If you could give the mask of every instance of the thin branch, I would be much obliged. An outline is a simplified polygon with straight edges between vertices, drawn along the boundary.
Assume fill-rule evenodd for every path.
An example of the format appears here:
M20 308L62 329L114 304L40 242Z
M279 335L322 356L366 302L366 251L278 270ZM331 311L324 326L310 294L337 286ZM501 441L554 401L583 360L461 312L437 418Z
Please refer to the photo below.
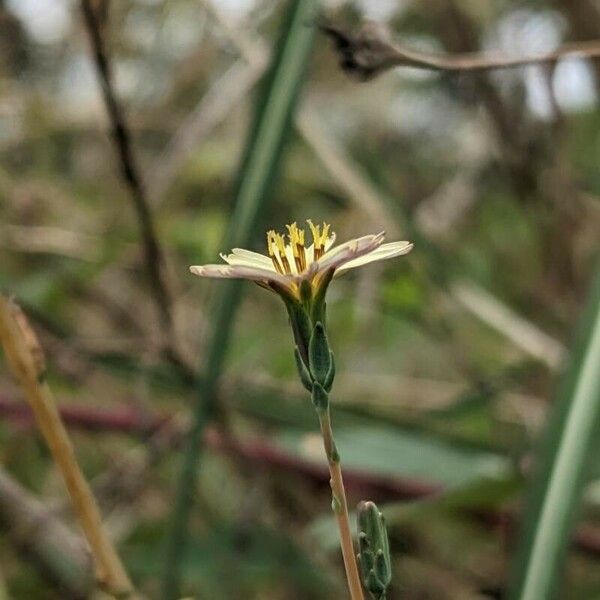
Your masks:
M93 495L77 461L72 443L62 420L51 390L45 379L45 361L42 349L36 336L19 307L0 295L0 340L4 348L6 360L10 369L22 388L35 416L36 423L49 448L55 463L62 475L72 503L73 508L88 542L96 563L99 579L111 593L125 597L133 597L134 589L115 549L103 526L101 515Z
M550 52L535 53L524 57L514 57L477 53L465 53L449 55L420 52L393 41L387 28L380 24L367 22L355 33L351 33L336 25L324 22L319 24L320 29L332 39L339 56L341 69L360 80L368 80L388 70L398 67L409 67L426 70L449 72L478 72L491 70L512 68L536 64L552 64L564 58L600 58L600 41L596 40L570 43Z
M266 65L262 59L259 66L249 67L241 60L237 62L226 71L202 97L196 106L178 128L162 153L153 163L146 176L148 195L154 208L160 203L175 177L179 172L200 140L204 137L230 114L233 106L258 80Z
M65 423L84 431L95 432L115 432L143 436L152 435L171 419L165 415L149 414L133 406L121 406L108 409L81 405L66 405L59 408L60 414ZM31 409L28 405L0 394L0 418L11 419L16 423L27 425L32 424L34 415Z
M566 348L559 342L530 322L523 318L486 291L466 281L453 282L450 288L451 295L466 308L484 322L503 334L517 346L530 355L543 362L551 369L559 369L567 354Z
M113 83L110 61L104 44L102 23L94 8L92 0L81 0L81 7L85 25L89 36L93 58L111 126L115 150L118 156L122 179L129 192L138 220L144 249L146 270L153 293L153 297L160 317L161 325L168 339L166 346L174 354L174 326L171 310L171 297L163 274L164 260L163 252L159 243L153 218L146 192L136 161L130 133L124 113L119 103Z
M26 253L40 253L55 254L86 261L96 261L98 257L98 237L72 231L60 227L7 224L0 229L3 240L0 244L5 245L11 249Z
M59 588L63 598L88 598L94 586L91 560L82 538L76 535L48 509L46 505L21 486L10 474L0 467L0 524L10 540L29 562L32 558L41 572Z

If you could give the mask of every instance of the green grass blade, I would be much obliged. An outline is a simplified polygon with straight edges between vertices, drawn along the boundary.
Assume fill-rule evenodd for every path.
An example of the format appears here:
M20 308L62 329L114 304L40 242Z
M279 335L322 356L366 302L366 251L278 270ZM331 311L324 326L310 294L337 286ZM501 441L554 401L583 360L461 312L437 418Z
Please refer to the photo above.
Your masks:
M510 598L517 600L548 600L554 596L554 587L568 548L571 530L579 508L586 472L586 467L597 435L600 418L600 272L598 272L590 297L589 306L582 320L580 338L576 345L545 435L538 453L538 471L534 478L528 505L524 517L524 526L514 566Z
M311 24L316 15L317 0L294 0L290 5L271 67L265 77L259 94L256 114L250 133L236 188L236 201L224 249L239 246L247 246L252 240L260 223L267 199L280 167L282 151L297 101L314 35L314 28ZM222 281L215 304L212 339L209 346L207 363L201 370L193 424L187 441L168 540L162 598L171 600L177 597L180 585L180 569L188 535L188 521L193 504L200 445L204 428L216 412L216 388L226 355L235 312L240 299L240 283L233 281Z

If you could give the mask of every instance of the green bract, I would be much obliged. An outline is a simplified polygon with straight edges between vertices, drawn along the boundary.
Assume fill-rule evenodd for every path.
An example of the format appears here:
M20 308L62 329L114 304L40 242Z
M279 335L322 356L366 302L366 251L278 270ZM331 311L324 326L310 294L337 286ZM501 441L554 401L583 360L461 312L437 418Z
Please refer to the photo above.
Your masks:
M358 531L359 549L358 560L364 585L374 600L385 600L387 590L391 581L391 564L388 537L384 519L382 514L374 503L370 501L363 501L358 506Z

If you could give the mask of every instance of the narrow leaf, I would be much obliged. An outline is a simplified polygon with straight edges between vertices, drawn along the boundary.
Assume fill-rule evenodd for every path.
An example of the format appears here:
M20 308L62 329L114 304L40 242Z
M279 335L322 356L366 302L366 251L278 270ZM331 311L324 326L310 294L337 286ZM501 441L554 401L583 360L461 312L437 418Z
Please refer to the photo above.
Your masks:
M534 479L523 521L524 525L519 549L513 567L513 577L510 598L517 600L545 600L554 597L554 586L562 568L572 529L581 500L587 464L598 430L600 415L600 270L591 293L588 309L581 322L580 338L576 344L545 434L537 455L537 473Z

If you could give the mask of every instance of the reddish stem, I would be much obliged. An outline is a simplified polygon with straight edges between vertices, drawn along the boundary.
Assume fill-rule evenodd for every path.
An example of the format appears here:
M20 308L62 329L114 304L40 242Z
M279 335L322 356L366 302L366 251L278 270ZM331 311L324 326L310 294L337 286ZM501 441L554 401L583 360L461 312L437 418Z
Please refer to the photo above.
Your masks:
M257 467L266 467L294 473L327 485L330 477L327 465L292 455L268 442L258 438L243 441L229 437L214 429L207 429L204 441L209 448L231 454ZM97 408L78 405L60 406L60 412L66 424L88 431L106 431L145 435L151 435L171 419L170 415L151 414L134 407ZM443 484L407 478L382 476L365 471L346 468L344 474L345 485L352 495L386 499L415 500L431 497L443 493ZM22 425L33 425L33 415L28 405L0 394L0 416ZM584 524L575 531L574 542L580 550L595 556L600 556L600 527ZM515 516L505 511L470 511L510 533L514 524Z

